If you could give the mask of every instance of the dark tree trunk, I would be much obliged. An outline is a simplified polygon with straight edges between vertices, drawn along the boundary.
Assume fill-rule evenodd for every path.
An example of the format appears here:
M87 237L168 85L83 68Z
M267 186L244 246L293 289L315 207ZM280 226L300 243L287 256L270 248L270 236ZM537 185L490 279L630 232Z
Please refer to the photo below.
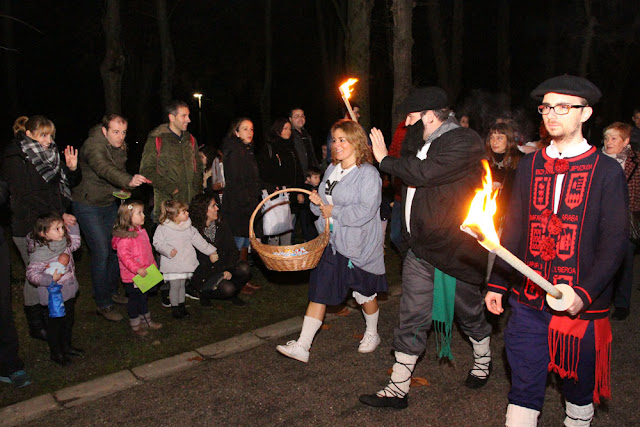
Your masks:
M499 8L498 17L497 48L497 68L498 90L504 94L506 104L511 106L511 90L510 73L511 57L509 52L510 40L509 36L510 14L509 4L508 0L502 0Z
M335 76L338 74L335 69L335 58L332 58L329 53L329 33L326 26L330 24L325 20L325 16L323 8L324 0L315 0L316 20L318 35L320 46L322 77L324 89L323 93L332 94L336 90L334 85L335 81ZM334 115L332 102L324 102L324 111L325 117L330 118Z
M14 119L18 116L18 104L17 81L17 69L16 52L13 48L14 44L14 25L13 20L4 18L3 21L3 31L4 39L3 43L7 49L5 53L6 63L6 96L5 100L7 111L9 118ZM11 0L3 0L3 13L7 16L11 16Z
M442 15L439 0L433 0L428 3L428 23L429 25L435 64L439 86L441 87L451 96L449 81L449 62L446 47L446 41L444 35L444 29L442 23Z
M100 71L103 82L105 101L105 111L109 113L122 113L122 102L121 98L122 90L122 80L124 72L125 62L125 58L121 41L120 0L106 0L105 5L105 11L102 24L105 35L106 50L104 59L100 67Z
M262 118L262 128L265 134L270 127L271 123L271 108L272 56L272 40L271 17L271 0L265 0L265 32L264 36L265 48L265 57L264 80L263 88L260 105Z
M558 37L558 31L556 31L557 13L556 0L552 0L550 4L548 17L545 34L546 40L545 52L548 53L545 57L545 75L542 77L547 78L556 75L557 53L557 46L559 46Z
M173 84L175 65L175 57L172 42L169 23L169 17L167 11L165 0L156 0L157 15L161 55L161 83L160 92L162 104L166 105L173 99Z
M449 81L449 89L450 101L454 106L461 90L462 84L463 45L464 27L464 7L463 0L455 0L453 6L453 10L452 31L453 35L451 47L451 57Z
M366 130L370 124L370 114L369 87L370 77L369 73L370 69L370 36L371 14L375 0L349 0L347 14L347 25L348 27L345 45L346 55L346 70L350 77L355 77L359 79L355 92L355 96L360 106L360 111L361 117L360 122Z
M392 131L400 121L404 119L403 115L397 111L397 107L408 94L412 85L412 48L413 44L412 29L412 18L413 14L414 0L394 0L391 9L393 16L393 63L394 83L392 113Z
M595 27L597 22L595 16L592 15L591 0L584 0L584 8L587 24L584 30L583 42L580 59L579 70L579 75L585 77L587 74L591 53L592 42L595 35Z

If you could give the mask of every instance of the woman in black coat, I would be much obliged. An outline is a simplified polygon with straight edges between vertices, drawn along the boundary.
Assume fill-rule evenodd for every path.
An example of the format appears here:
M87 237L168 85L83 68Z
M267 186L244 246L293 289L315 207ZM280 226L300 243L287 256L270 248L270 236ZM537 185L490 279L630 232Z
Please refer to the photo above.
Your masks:
M26 235L33 230L36 220L41 215L52 211L62 215L65 225L70 226L76 223L75 217L69 213L71 206L71 189L81 181L81 173L78 167L78 152L72 146L67 146L62 157L53 139L55 135L55 126L50 120L42 116L34 116L30 118L24 116L17 119L14 125L14 139L4 150L0 175L7 182L10 195L11 227L13 239L26 266L28 262L27 244ZM46 330L45 323L48 316L48 310L40 304L37 289L25 280L24 289L24 297L25 311L29 326L29 332L32 337L46 340Z
M226 222L221 219L218 212L218 196L211 192L195 196L191 202L190 207L190 215L192 224L208 242L216 247L219 258L215 263L211 262L208 256L198 252L199 265L190 281L189 288L189 295L198 294L202 305L210 305L210 299L231 299L234 304L242 306L246 304L236 296L251 277L251 273L248 263L239 260L238 251L231 230Z
M307 171L302 171L298 157L291 135L291 124L287 118L279 118L273 123L260 159L260 166L261 176L268 191L272 192L283 187L292 188L302 188L304 184L304 177ZM304 202L304 195L300 193L290 193L290 204L293 217L293 226L295 226L295 216ZM269 245L290 245L292 241L292 230L283 234L269 238Z
M257 162L254 155L253 138L253 123L248 118L240 118L233 123L227 136L223 141L224 170L226 185L221 210L223 215L227 220L233 234L237 248L240 252L240 258L244 261L248 261L249 233L249 220L252 213L261 200L261 191L263 187L260 178ZM257 235L260 228L259 223L255 228Z

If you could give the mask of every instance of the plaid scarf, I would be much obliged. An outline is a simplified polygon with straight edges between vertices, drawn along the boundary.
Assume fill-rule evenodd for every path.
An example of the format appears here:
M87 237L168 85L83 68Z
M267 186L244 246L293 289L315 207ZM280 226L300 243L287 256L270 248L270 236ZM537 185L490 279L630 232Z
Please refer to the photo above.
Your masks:
M61 159L60 154L54 141L52 141L49 147L45 149L40 143L24 135L24 138L20 140L20 145L22 150L29 160L35 167L37 171L47 183L58 181L61 194L66 198L71 200L71 196L68 179L61 165Z

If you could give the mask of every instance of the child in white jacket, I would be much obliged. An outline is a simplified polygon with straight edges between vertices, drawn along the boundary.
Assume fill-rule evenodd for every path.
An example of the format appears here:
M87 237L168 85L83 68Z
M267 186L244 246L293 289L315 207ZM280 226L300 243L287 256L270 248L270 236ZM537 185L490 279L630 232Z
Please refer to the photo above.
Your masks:
M153 244L160 256L160 270L163 274L165 281L169 282L170 288L169 297L172 308L172 316L179 319L190 316L185 307L185 285L187 280L192 277L194 271L199 264L194 247L210 257L212 264L219 260L215 247L207 242L191 224L188 211L188 205L180 201L170 200L161 204L160 224L156 230L153 239Z

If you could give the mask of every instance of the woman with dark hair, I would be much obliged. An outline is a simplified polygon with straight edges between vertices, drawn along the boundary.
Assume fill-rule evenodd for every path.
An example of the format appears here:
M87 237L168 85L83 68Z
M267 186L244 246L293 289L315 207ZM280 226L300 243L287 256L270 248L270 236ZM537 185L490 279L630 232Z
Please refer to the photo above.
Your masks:
M197 252L199 264L191 279L188 289L189 294L200 298L201 304L206 306L211 305L210 299L230 299L234 305L243 306L247 304L236 296L251 277L251 273L248 263L239 260L238 251L229 225L220 216L218 210L218 196L211 193L206 193L197 196L192 199L189 210L192 224L209 243L216 247L219 258L214 264L206 255Z
M27 235L33 228L39 215L53 211L61 215L66 226L76 225L76 218L68 213L71 209L71 188L78 184L82 178L78 162L78 152L71 146L66 147L63 157L53 139L55 135L55 126L52 121L42 116L33 116L29 118L24 116L17 119L14 125L15 139L5 148L0 175L7 182L10 194L11 228L13 239L26 266L30 260L27 251ZM40 304L37 289L25 280L24 287L24 308L28 322L30 335L35 338L46 340L46 321L48 317L48 310Z
M344 119L333 124L331 131L333 136L332 151L332 163L326 171L318 191L309 196L312 212L320 217L316 222L317 230L324 230L326 218L330 220L331 228L330 240L317 267L311 273L309 284L309 302L299 339L277 346L277 351L290 358L307 363L312 342L323 321L327 305L337 305L343 302L350 290L357 303L361 305L366 325L366 330L358 348L358 353L372 353L380 343L377 327L379 312L377 298L377 292L387 292L380 213L381 195L381 179L378 171L372 164L372 153L367 144L367 135L357 122Z
M496 228L499 228L507 206L516 169L519 161L523 155L518 148L518 145L515 139L513 127L506 123L496 123L491 127L487 136L485 146L493 179L494 189L499 189L499 194L497 200L497 205L498 211L494 218L497 220Z
M267 137L267 142L263 151L260 164L261 170L261 176L269 192L285 187L292 188L301 188L304 183L304 178L306 171L302 171L291 135L291 124L287 118L278 118L273 124ZM292 241L292 232L290 231L279 236L269 237L269 245L290 245ZM295 218L300 206L305 201L302 193L290 193L291 210Z
M222 144L225 169L225 179L226 183L224 201L221 205L221 210L229 225L233 234L237 248L240 252L240 259L246 262L248 261L249 238L249 220L252 213L261 200L261 190L263 186L261 182L257 163L254 153L254 145L253 141L254 133L252 120L245 118L240 118L233 122L227 135L224 139ZM248 283L245 293L252 293L258 287ZM261 235L261 226L258 222L255 230L257 235Z
M218 192L222 192L224 185L224 177L222 167L222 155L221 151L210 145L202 145L199 149L200 158L203 165L203 191L212 190Z
M252 121L248 117L235 120L223 142L223 155L225 163L225 174L226 188L224 202L221 208L222 212L227 219L242 259L246 261L249 243L249 232L248 227L250 216L257 205L261 200L261 191L262 187L257 163L254 152L254 133Z

